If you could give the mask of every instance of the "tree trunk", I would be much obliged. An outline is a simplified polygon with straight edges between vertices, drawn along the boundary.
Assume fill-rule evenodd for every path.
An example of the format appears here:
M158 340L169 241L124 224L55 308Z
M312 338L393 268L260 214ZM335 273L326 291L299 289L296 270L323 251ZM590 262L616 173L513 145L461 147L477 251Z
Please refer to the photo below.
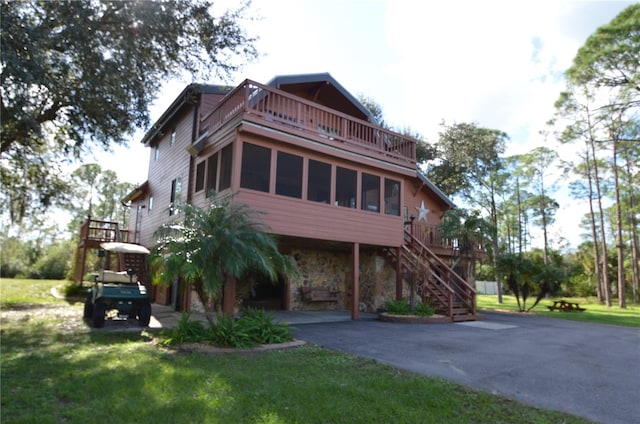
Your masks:
M638 304L639 300L638 290L640 289L640 249L638 239L638 224L635 213L636 206L633 179L633 175L631 167L632 159L629 154L626 144L624 150L626 161L626 169L627 183L626 183L628 191L629 213L628 212L631 244L632 268L632 284L633 302Z
M590 160L588 148L587 148L585 154L586 175L588 182L589 212L592 238L593 242L593 252L595 264L596 284L596 291L598 300L601 305L604 301L604 297L602 288L602 270L600 266L600 255L598 247L598 240L596 228L595 215L593 203L593 180Z
M546 266L549 262L548 257L549 256L548 251L548 229L546 211L546 207L547 206L543 205L542 215L543 233L544 246L543 255L543 261ZM543 197L543 202L544 200L544 195Z
M594 180L597 194L597 200L600 230L600 237L601 263L596 265L601 266L602 278L602 289L605 299L606 306L611 306L611 291L609 281L607 266L607 253L606 236L604 222L604 213L602 205L602 197L598 169L597 157L595 147L595 140L592 135L589 140L593 159Z
M409 299L409 306L411 311L414 312L416 307L416 281L414 280L410 280L412 281L409 281L410 290Z
M521 257L523 250L523 239L522 216L522 209L520 193L519 184L519 180L517 177L516 182L517 208L518 222L518 253Z
M616 246L618 254L618 302L620 308L626 308L625 280L624 265L623 223L622 222L622 208L620 196L620 192L618 171L617 158L619 142L614 134L613 141L612 163L614 178L614 185L616 208L616 218L617 222L616 229L617 237Z
M497 209L495 199L495 195L492 190L491 205L491 211L492 223L494 227L492 237L493 259L493 263L494 267L497 286L497 293L498 303L501 304L503 303L502 292L502 280L499 270L498 272L497 258L499 253L498 234L498 228Z
M202 282L193 284L193 287L203 307L205 316L207 320L211 326L215 326L215 321L213 318L212 311L210 307L211 299L207 295L204 289L204 286Z

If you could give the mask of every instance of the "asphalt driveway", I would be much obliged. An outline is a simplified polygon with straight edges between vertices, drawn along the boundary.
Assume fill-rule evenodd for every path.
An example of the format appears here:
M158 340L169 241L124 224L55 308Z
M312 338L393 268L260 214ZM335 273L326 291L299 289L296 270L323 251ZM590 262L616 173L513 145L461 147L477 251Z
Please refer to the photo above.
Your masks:
M584 323L515 314L485 313L482 321L451 324L401 324L367 320L295 325L295 337L324 347L374 359L398 368L447 379L544 408L564 411L599 422L610 424L640 423L640 330L636 328Z

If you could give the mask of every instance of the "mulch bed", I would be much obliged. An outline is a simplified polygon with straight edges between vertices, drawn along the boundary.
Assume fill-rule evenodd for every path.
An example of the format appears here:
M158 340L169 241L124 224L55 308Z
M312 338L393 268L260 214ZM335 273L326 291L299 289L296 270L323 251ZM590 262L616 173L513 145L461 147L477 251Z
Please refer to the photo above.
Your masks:
M293 341L284 343L263 345L252 348L241 349L233 348L223 348L201 343L185 343L175 346L179 352L201 353L208 354L246 353L255 353L276 350L288 349L298 347L306 344L306 342L301 340L295 340Z
M436 314L432 316L403 315L390 314L385 312L380 312L378 315L378 320L386 322L409 323L423 324L434 323L451 323L451 320L446 316Z

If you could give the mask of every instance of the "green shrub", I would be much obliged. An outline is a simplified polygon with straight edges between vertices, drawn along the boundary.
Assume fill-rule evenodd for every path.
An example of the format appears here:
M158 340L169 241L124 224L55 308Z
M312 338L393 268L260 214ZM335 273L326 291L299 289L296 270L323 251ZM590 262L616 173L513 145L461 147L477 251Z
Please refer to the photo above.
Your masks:
M432 305L428 303L417 303L415 309L414 314L420 316L431 316L435 314L436 308Z
M170 345L185 343L210 343L219 347L248 348L263 344L283 343L294 339L289 328L285 323L275 323L273 314L257 309L246 309L240 318L218 315L215 326L208 326L203 322L190 320L191 313L184 312L176 328L170 331L169 336L163 343Z
M385 306L387 313L395 315L407 315L430 316L434 314L436 309L435 307L428 303L417 303L413 312L410 307L409 303L404 300L390 300L385 303Z
M255 346L257 343L251 339L252 328L253 322L247 320L235 319L234 317L218 315L216 325L213 329L212 339L215 345L223 347L242 348L247 348Z
M289 327L284 323L276 323L273 314L260 309L249 308L244 311L240 321L246 321L249 323L250 335L251 340L258 344L271 344L287 342L293 340Z
M169 345L185 343L196 343L211 340L212 336L211 333L211 329L206 327L204 322L200 321L191 321L190 319L191 313L185 312L183 311L181 318L178 322L176 328L171 331L169 336L164 343Z
M410 305L406 301L402 300L390 300L385 303L385 307L388 313L396 315L406 315L410 314Z
M65 279L72 269L73 252L75 251L71 241L64 241L62 242L57 242L42 249L35 263L29 268L29 275L35 279Z
M75 297L82 297L86 296L88 288L81 284L77 284L73 282L69 282L62 287L62 293L66 298Z

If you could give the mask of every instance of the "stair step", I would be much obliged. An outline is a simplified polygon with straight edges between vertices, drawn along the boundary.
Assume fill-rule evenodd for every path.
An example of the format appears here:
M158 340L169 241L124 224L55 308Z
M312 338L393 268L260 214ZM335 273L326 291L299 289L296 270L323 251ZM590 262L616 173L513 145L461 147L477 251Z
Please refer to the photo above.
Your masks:
M459 315L455 315L452 317L452 321L455 322L474 321L478 320L478 316L473 314L467 313L469 314Z

